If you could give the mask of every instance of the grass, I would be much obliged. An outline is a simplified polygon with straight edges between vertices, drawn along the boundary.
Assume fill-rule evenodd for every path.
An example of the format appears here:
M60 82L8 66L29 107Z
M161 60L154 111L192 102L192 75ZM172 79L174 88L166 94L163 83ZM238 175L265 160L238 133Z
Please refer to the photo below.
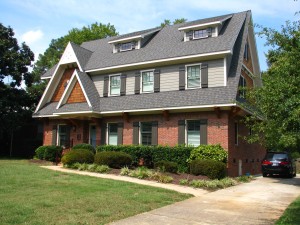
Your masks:
M104 224L144 212L183 200L192 196L178 193L173 191L124 182L90 177L51 171L42 168L25 160L0 160L0 217L1 225L12 224L62 224L66 225L71 224Z
M284 213L275 224L278 225L291 225L300 224L300 195L295 201L291 203L287 209L286 209Z

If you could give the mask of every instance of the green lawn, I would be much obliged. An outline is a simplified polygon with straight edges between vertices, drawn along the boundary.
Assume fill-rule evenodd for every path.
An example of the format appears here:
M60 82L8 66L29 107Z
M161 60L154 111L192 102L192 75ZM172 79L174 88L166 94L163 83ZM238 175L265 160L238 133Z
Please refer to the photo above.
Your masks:
M131 216L189 198L191 195L182 194L172 191L129 183L83 176L51 171L40 167L25 160L0 160L0 217L1 225L8 224L72 224L103 224Z
M295 201L291 203L287 209L286 209L284 213L276 223L276 225L293 225L300 224L300 195Z

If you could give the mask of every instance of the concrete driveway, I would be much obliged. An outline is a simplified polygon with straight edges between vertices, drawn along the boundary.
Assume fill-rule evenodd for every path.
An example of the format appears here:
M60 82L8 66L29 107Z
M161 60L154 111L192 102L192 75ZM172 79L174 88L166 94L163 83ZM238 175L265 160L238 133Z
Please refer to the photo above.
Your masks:
M145 213L140 214L135 216L111 223L115 225L136 224L142 225L146 224L165 225L170 224L174 225L193 224L242 224L273 224L282 214L287 207L296 197L300 195L300 177L298 173L297 178L287 179L275 177L271 178L265 178L259 177L254 181L226 189L221 190L204 194L200 197L196 197Z

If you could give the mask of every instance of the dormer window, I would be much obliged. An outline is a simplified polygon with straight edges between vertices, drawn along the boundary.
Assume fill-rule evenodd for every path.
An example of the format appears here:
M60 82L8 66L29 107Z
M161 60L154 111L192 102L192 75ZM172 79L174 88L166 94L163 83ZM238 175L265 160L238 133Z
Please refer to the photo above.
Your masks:
M128 51L133 49L133 46L135 46L135 44L131 42L127 42L125 43L121 43L120 46L120 51Z
M207 38L208 36L208 34L207 29L203 29L199 30L194 30L193 33L193 39Z

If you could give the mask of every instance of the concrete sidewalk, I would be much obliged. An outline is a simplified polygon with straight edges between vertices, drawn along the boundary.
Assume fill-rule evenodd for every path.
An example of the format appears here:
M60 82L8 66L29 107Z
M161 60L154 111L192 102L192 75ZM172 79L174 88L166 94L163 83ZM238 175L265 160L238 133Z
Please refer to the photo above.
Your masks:
M183 186L171 184L167 184L159 183L158 182L139 179L125 176L121 176L109 174L92 173L92 172L74 170L61 167L62 166L41 166L44 168L51 169L51 170L63 172L89 176L107 179L111 179L115 180L128 182L135 183L143 185L151 186L161 188L177 191L177 192L191 194L195 196L202 196L203 194L210 193L207 191L202 189L198 189L190 187Z
M245 224L273 224L282 214L287 207L296 197L300 195L300 175L293 179L271 178L265 178L259 177L254 181L218 191L205 194L199 197L196 197L161 208L112 223L114 225L131 225L135 224L144 225L149 224L162 225L173 224L171 225L194 224L205 224L209 225L214 224L236 224L240 225Z

